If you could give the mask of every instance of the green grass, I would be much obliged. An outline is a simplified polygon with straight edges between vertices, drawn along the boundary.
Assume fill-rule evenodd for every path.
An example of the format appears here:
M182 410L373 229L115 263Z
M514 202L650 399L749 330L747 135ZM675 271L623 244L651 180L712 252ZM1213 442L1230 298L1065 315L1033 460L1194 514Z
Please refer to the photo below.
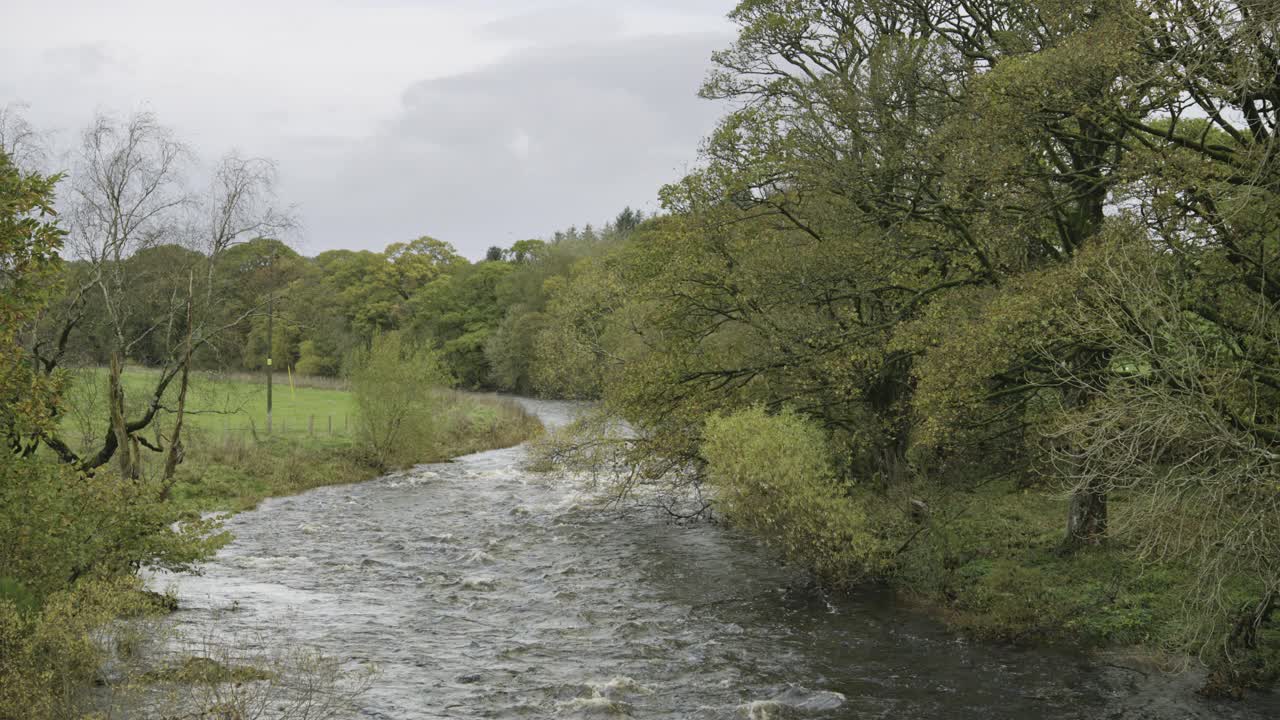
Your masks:
M292 378L277 373L273 382L272 435L289 438L350 437L355 433L355 403L342 381L310 378ZM265 375L227 375L204 372L192 373L188 394L186 427L211 435L240 436L267 435ZM106 429L107 372L99 367L75 371L67 396L68 410L61 423L64 435L82 448L100 441ZM146 368L128 367L123 376L128 417L139 416L150 399L159 375L158 371ZM163 405L168 408L177 408L178 382L175 378L166 391ZM172 424L171 414L161 411L161 423Z
M1175 589L1189 587L1193 580L1187 568L1172 562L1143 563L1118 539L1065 556L1057 551L1062 541L1066 499L1055 493L995 484L972 493L961 493L949 498L948 513L898 559L897 583L914 593L944 601L944 612L951 624L979 637L1015 642L1066 640L1088 645L1122 645L1157 644L1176 633L1182 594ZM1112 498L1112 513L1124 513L1123 498Z
M929 503L942 510L929 527L898 559L891 583L906 595L937 611L951 627L977 638L1022 644L1067 643L1092 648L1134 648L1138 656L1184 658L1202 653L1205 638L1219 637L1224 628L1209 626L1210 619L1190 610L1186 602L1200 592L1193 564L1176 558L1141 558L1118 531L1101 545L1064 555L1059 552L1064 530L1067 500L1061 494L996 482L972 492L957 492ZM1244 687L1266 687L1280 672L1280 632L1267 629L1254 652L1241 652L1229 668L1210 650L1204 657L1221 677L1205 691L1228 695ZM1241 607L1258 600L1259 590L1244 577L1230 589L1227 600ZM1123 495L1113 495L1108 504L1112 519L1122 521L1128 509Z
M358 443L358 419L354 398L339 381L296 377L291 388L287 377L273 389L273 428L266 431L264 378L260 376L195 373L190 380L183 437L186 453L170 495L173 501L192 512L245 510L267 497L293 494L324 485L352 483L372 479L382 472ZM501 397L432 389L437 415L432 436L415 441L412 463L438 462L474 452L518 444L542 433L542 425L516 402ZM66 441L83 451L100 445L107 429L107 372L99 367L77 371L65 396L66 408L60 425ZM128 418L139 417L149 400L159 374L154 370L130 367L123 374ZM176 380L165 393L164 410L143 434L163 447L174 424L178 388ZM160 473L162 455L143 451L144 473Z

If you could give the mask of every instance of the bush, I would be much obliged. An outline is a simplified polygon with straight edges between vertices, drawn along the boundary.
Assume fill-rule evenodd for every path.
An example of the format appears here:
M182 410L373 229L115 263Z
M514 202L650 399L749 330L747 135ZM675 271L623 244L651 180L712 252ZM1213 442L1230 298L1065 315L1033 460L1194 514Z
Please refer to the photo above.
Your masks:
M89 476L43 458L22 458L0 452L0 558L0 576L11 586L24 588L0 593L0 597L16 598L25 594L39 602L85 578L108 578L131 575L139 567L148 566L177 571L189 570L216 551L227 538L212 521L184 520L180 510L161 500L161 483L144 479L124 481L108 471Z
M82 690L97 679L107 651L97 635L115 618L151 611L154 607L146 596L139 592L140 582L130 576L108 580L86 580L47 596L38 610L24 609L0 597L0 718L40 720L81 716L88 701Z
M160 500L160 484L145 479L124 481L109 471L90 476L40 457L24 458L0 452L0 614L0 718L74 718L81 689L95 678L105 654L94 635L119 616L146 610L150 604L133 572L142 565L183 571L211 555L226 538L214 523L197 520L180 521L181 512Z
M369 453L371 461L383 470L411 464L424 454L420 445L433 443L439 403L438 389L454 385L454 381L439 355L426 348L416 348L405 342L400 333L388 333L374 338L369 350L356 353L352 360L351 385L356 401L358 416L357 428L359 440Z
M803 564L825 580L841 585L878 570L879 544L867 527L866 515L858 503L836 482L824 433L809 421L789 411L771 416L758 406L729 416L716 416L708 421L701 453L707 464L707 472L727 517L758 534L769 544L779 548L790 560Z

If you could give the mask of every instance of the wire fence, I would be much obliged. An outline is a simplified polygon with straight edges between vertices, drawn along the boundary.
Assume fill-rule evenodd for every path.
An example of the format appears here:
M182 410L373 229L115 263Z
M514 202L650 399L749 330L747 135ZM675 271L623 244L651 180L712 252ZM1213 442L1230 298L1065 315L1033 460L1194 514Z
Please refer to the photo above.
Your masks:
M260 440L266 437L311 438L351 438L356 432L354 417L348 412L319 414L313 413L273 412L271 425L266 424L265 412L250 414L240 413L207 417L197 425L197 432L225 437L253 436Z

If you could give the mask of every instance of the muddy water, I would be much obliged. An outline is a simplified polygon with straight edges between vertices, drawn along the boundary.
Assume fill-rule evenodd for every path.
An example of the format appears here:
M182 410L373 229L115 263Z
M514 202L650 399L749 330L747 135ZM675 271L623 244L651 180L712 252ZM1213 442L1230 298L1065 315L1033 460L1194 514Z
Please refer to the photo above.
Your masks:
M524 449L514 448L475 455L358 485L324 488L300 496L273 500L230 521L236 539L201 575L176 578L182 608L175 620L188 632L272 633L286 622L292 641L310 643L355 668L374 662L381 672L357 717L387 719L628 716L639 718L1160 718L1280 718L1280 702L1265 696L1243 704L1210 704L1191 693L1191 681L1098 665L1065 653L1022 651L961 642L931 621L874 594L828 598L812 592L745 539L704 523L682 526L651 514L610 512L594 507L581 489L520 470ZM548 424L562 422L573 408L565 404L529 402Z

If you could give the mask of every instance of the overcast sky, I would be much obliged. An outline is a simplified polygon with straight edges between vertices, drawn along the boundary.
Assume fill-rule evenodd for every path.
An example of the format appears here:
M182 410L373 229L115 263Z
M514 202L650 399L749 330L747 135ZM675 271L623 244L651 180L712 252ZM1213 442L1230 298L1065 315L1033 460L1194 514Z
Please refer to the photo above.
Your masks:
M697 142L712 128L722 109L695 96L712 52L732 40L732 28L724 17L735 0L369 0L193 0L119 1L5 0L5 43L0 49L0 106L23 102L27 119L65 148L96 111L124 114L150 109L209 163L230 149L277 160L282 200L296 205L304 227L297 242L306 255L337 247L377 249L427 233L451 242L469 257L574 224L605 221L627 204L654 209L657 187L681 176L696 159Z

